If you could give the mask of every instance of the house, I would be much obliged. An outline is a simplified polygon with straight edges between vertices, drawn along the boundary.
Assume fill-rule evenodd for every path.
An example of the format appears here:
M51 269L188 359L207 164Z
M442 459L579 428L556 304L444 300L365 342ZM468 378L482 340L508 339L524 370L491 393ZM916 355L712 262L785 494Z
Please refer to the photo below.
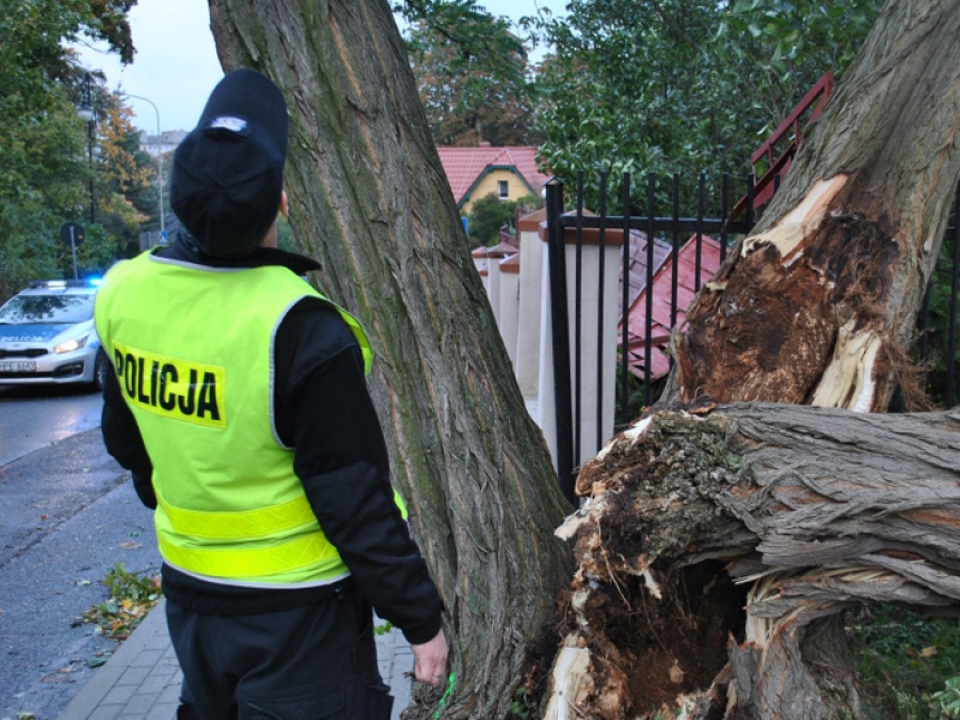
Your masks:
M140 138L140 150L146 152L155 158L159 155L173 152L186 136L189 132L182 130L176 130L174 131L163 131L159 136L150 134L145 131L141 131Z
M536 158L538 150L537 146L518 146L496 147L485 143L477 147L437 147L443 168L457 205L463 214L468 214L476 200L492 193L505 201L515 201L527 195L541 196L542 187L551 177L539 171Z

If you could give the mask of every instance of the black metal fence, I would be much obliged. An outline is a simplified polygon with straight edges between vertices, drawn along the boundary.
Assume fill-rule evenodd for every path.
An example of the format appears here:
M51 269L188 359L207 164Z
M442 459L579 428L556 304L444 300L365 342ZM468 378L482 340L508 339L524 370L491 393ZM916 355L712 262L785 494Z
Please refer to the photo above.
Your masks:
M698 208L695 213L681 214L681 182L676 174L665 182L653 174L647 174L638 194L633 192L630 174L622 175L618 195L611 203L610 177L600 173L596 216L587 212L584 206L584 175L579 173L571 211L564 212L564 187L555 183L547 186L546 201L553 342L554 391L556 404L558 478L565 494L573 502L576 458L582 446L580 419L585 398L596 402L598 423L595 453L606 440L600 434L601 419L612 413L622 423L632 420L631 411L656 400L657 378L653 376L655 276L658 269L655 254L658 244L670 259L669 330L676 326L678 314L686 309L679 304L679 255L682 244L690 237L694 255L694 293L700 289L705 236L718 241L721 264L736 236L749 232L755 222L753 180L723 176L710 194L703 174L694 183L683 186ZM602 350L603 307L600 303L597 338L584 338L582 253L584 230L598 231L600 250L604 249L606 232L613 230L620 234L623 253L619 268L605 269L602 259L599 268L601 288L606 272L621 272L621 331L618 366L608 370L617 372L617 396L613 407L604 407L602 366L596 388L584 388L580 371L583 353ZM956 403L957 337L957 309L960 292L960 184L950 226L918 319L916 358L919 363L937 363L937 370L927 374L937 383L936 398L948 408ZM646 254L644 291L645 317L642 348L629 345L631 231L643 232ZM576 235L573 268L566 267L564 247L568 228ZM574 272L573 324L568 314L567 273ZM631 355L638 358L642 373L631 373ZM619 204L619 214L608 214L608 205Z

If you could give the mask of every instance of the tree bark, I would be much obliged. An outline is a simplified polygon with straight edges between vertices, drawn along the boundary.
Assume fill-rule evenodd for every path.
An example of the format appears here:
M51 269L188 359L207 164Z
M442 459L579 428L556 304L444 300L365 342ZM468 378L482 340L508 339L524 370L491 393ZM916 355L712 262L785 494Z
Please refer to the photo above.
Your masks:
M960 0L887 0L863 48L843 77L813 132L804 142L781 188L751 236L741 240L715 278L696 298L676 343L677 361L670 394L688 400L705 394L724 402L764 400L874 411L885 410L898 383L908 385L910 366L904 349L910 345L916 314L939 251L960 169L960 68L954 60L960 52Z
M564 652L577 652L577 676L554 685L577 689L583 716L618 720L662 707L702 720L862 717L837 612L856 603L886 601L925 607L948 607L960 599L960 450L957 415L873 416L804 407L812 405L868 412L885 410L898 384L910 400L912 366L907 355L916 314L936 260L960 170L960 67L953 60L960 50L960 0L887 0L870 35L796 159L785 182L752 235L739 242L713 281L699 293L674 341L676 362L664 398L689 403L706 395L724 403L765 400L799 405L730 406L702 421L689 412L659 412L626 433L581 472L577 491L590 496L585 509L561 531L576 536L579 567L571 588Z
M391 450L394 481L408 505L412 527L443 595L454 645L453 664L459 683L443 717L497 718L505 716L519 678L526 644L555 613L555 593L570 568L569 550L552 535L566 510L542 435L527 414L464 236L458 213L430 136L400 36L386 0L210 0L212 26L223 68L254 67L272 77L285 92L292 121L286 176L296 238L302 249L322 263L318 287L361 318L378 356L370 384Z
M686 707L688 718L832 718L861 716L837 613L860 602L892 602L923 608L955 609L960 596L960 412L872 416L842 410L762 403L730 405L700 416L680 409L656 412L616 438L580 472L577 490L590 499L560 532L578 537L575 553L580 564L571 591L568 642L589 656L586 687L578 709L590 718L629 718L652 706ZM638 684L637 664L652 651L661 667L676 666L671 678ZM719 612L739 600L746 614ZM635 614L634 633L622 632ZM684 637L687 627L694 629L692 642Z

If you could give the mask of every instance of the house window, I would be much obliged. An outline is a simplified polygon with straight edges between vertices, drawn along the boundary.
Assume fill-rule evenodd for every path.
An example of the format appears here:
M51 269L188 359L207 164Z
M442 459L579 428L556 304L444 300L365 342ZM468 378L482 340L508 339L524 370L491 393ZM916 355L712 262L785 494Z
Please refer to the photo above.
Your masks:
M508 181L498 181L499 199L509 199Z

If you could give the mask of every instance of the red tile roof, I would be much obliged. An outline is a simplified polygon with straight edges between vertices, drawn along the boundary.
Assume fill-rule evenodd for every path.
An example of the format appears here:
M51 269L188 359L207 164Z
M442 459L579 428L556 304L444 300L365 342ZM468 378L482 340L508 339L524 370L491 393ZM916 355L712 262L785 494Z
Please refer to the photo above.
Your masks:
M647 247L647 234L637 230L630 230L630 241L628 271L629 286L628 293L628 307L632 308L638 296L644 289L646 285L648 252ZM653 275L656 276L663 264L669 257L671 250L671 246L668 242L655 237L653 252ZM622 316L623 290L623 263L620 262L620 277L617 296L618 308Z
M670 369L669 357L665 351L669 344L671 328L671 302L673 270L672 255L668 255L654 275L651 333L652 351L650 361L651 378L656 379L666 374ZM629 306L628 321L628 358L630 371L642 379L644 374L644 360L646 329L646 302L647 288L643 287ZM694 298L696 283L696 234L679 250L677 266L678 295L676 320L678 325L682 324L686 310ZM701 250L700 287L709 280L720 267L719 243L715 240L703 234Z
M480 146L478 147L437 147L441 161L455 199L458 204L463 200L465 195L483 174L491 167L513 167L526 181L536 194L541 188L551 176L540 173L537 167L536 156L538 150L537 146L508 146L504 147Z

